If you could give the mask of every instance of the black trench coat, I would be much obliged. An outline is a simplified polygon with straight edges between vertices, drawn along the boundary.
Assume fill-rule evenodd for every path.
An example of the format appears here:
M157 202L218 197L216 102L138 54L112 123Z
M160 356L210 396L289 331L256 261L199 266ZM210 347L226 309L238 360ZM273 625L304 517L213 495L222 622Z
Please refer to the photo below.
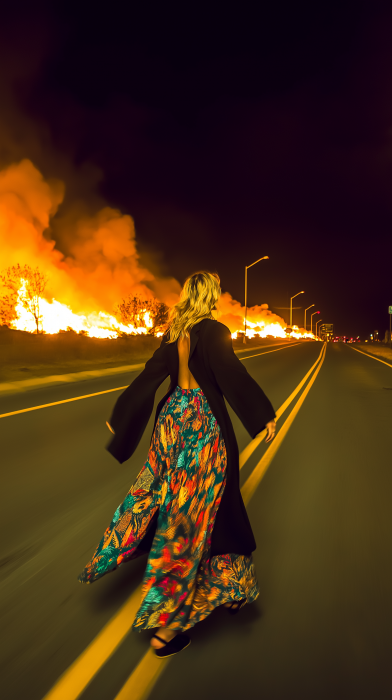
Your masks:
M256 547L255 541L239 488L239 452L233 428L225 402L224 397L238 416L252 438L262 431L267 423L275 418L274 409L265 394L234 353L229 329L219 322L209 319L204 319L194 326L190 333L190 344L189 369L201 388L220 427L227 454L227 467L226 484L213 529L211 545L211 556L230 553L249 555ZM117 400L110 422L115 434L106 449L121 463L127 460L134 452L143 434L153 409L155 394L162 382L169 376L171 381L168 391L157 407L155 423L164 404L177 385L179 365L177 343L167 343L167 336L163 336L161 344L143 370ZM151 542L151 531L148 538Z

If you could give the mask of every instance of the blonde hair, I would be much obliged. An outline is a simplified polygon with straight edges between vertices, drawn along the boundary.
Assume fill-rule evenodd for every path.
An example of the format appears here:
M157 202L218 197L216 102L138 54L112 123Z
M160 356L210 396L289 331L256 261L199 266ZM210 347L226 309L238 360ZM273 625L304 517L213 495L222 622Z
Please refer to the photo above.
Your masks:
M219 276L215 273L203 271L192 274L187 278L180 295L180 301L171 309L168 328L169 336L168 343L173 343L180 337L187 336L191 328L202 319L207 318L213 318L212 311L221 294L220 281Z

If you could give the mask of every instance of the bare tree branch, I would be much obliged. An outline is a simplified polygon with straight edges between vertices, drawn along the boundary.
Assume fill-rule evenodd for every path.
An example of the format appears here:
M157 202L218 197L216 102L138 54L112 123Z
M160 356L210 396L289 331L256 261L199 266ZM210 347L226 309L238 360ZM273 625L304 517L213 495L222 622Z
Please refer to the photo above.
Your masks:
M3 285L10 293L0 299L0 318L5 320L4 322L9 326L17 317L16 306L19 300L25 310L32 314L36 325L36 332L39 333L39 325L42 318L40 312L40 303L46 288L49 278L37 268L33 269L28 265L21 266L18 264L7 268L0 276L0 279Z

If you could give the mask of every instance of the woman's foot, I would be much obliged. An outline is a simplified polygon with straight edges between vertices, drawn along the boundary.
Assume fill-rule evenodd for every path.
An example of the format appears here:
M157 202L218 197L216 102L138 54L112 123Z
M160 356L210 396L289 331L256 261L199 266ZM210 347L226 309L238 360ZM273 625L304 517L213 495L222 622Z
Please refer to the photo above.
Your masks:
M185 649L191 644L191 640L188 635L181 633L177 633L173 632L170 640L166 640L167 634L165 634L165 639L158 634L154 634L151 640L151 645L153 646L156 657L161 659L165 659L176 654ZM158 646L154 646L157 641ZM165 630L165 632L170 632L169 630Z
M158 636L166 642L170 641L176 636L177 632L166 628L159 628L158 632ZM155 649L159 649L165 647L164 643L153 637L150 641L151 646Z
M227 608L230 614L235 614L239 612L239 611L247 602L246 598L245 598L238 601L232 601L225 604L224 605L225 608Z

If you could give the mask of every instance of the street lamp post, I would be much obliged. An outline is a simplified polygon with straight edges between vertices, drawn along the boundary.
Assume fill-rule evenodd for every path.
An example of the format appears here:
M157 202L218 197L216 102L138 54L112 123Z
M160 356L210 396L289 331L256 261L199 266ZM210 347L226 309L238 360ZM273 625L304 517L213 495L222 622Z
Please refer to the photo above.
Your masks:
M318 333L318 327L317 329L318 324L322 322L322 319L319 319L316 323L316 338Z
M247 271L248 269L262 260L266 259L270 259L269 258L268 256L264 256L248 266L245 266L245 306L244 327L244 335L243 342L246 343L246 330L247 310Z
M392 306L389 306L389 347L392 348L392 333L391 329L392 311Z
M304 316L304 328L306 332L306 314L307 310L308 310L314 306L314 304L311 305L305 309Z
M311 315L311 332L312 334L312 329L313 315L319 314L320 312L321 311L317 311L312 314Z
M300 292L290 298L290 327L292 327L292 302L293 298L294 298L300 294L305 292L303 291Z

